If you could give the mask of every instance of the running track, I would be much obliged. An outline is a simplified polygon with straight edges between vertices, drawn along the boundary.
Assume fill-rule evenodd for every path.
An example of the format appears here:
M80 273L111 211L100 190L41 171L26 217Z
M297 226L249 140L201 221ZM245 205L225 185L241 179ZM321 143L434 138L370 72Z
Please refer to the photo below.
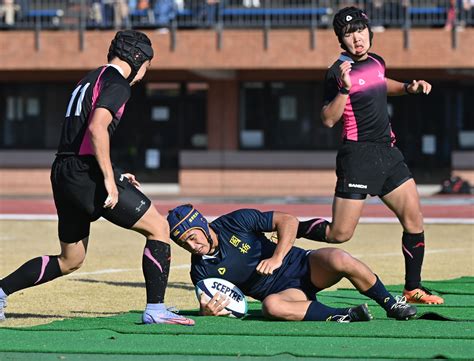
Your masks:
M263 211L276 210L293 214L299 217L331 217L331 206L330 201L325 200L313 204L309 203L285 203L285 200L269 203L243 203L233 200L208 201L202 199L191 202L208 217L218 216L239 208L256 208ZM425 219L447 219L455 222L456 220L474 224L474 197L470 196L459 197L443 196L422 198L422 209ZM55 216L56 212L53 199L0 199L0 218L19 218L23 215L38 216ZM373 219L383 219L394 218L393 214L386 206L375 199L366 201L362 217ZM184 199L162 201L154 198L154 203L160 213L167 214L168 210L182 203L187 203Z

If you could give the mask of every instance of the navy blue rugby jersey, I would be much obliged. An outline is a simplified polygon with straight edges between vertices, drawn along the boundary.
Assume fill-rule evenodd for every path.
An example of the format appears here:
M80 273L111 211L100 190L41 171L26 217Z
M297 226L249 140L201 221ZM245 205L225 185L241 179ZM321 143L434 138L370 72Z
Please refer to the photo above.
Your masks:
M300 260L301 255L306 255L307 251L293 246L285 257L280 268L274 271L273 275L262 276L257 273L256 268L260 260L271 258L277 245L264 236L263 232L272 232L273 212L262 212L252 209L241 209L220 217L211 223L210 227L216 232L219 243L218 251L212 256L191 255L191 279L194 284L205 278L215 277L227 280L235 284L245 294L262 301L279 281L286 282L285 270L292 266L296 259Z
M119 123L123 113L125 105L129 98L131 92L130 85L117 69L111 65L105 65L87 74L77 85L72 94L68 104L62 128L61 136L57 154L95 155L87 128L93 113L96 108L105 108L111 112L113 119L108 128L109 135L112 136Z
M324 104L330 103L337 95L339 90L342 86L338 76L339 68L340 64L346 60L351 62L352 67L350 74L352 85L342 117L343 119L343 139L354 141L385 142L395 142L395 136L391 129L390 121L387 109L387 88L385 76L385 63L382 57L370 52L367 59L363 61L355 62L348 56L342 53L338 60L327 70L325 81Z

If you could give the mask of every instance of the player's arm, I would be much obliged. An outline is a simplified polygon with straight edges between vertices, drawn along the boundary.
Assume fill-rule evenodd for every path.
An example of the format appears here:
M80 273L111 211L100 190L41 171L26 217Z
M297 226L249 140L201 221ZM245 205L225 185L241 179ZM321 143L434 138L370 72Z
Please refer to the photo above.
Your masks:
M272 257L261 261L255 270L260 274L264 275L273 274L274 270L278 269L281 265L285 256L286 256L292 247L296 238L296 235L299 223L298 219L290 214L274 211L273 214L273 230L277 232L278 242Z
M108 127L113 118L109 110L99 107L94 110L91 121L90 122L88 128L92 145L94 150L96 159L103 174L105 187L107 191L108 196L104 203L104 207L113 209L118 202L118 190L115 181L110 155L110 137L108 131Z
M347 102L349 96L349 92L352 86L351 80L349 74L351 70L351 63L348 61L344 61L339 67L339 81L341 85L341 89L337 94L328 104L324 105L321 111L321 117L323 125L327 127L332 128L341 118L343 114L345 106Z
M431 91L431 84L423 80L414 80L410 83L403 83L386 77L387 89L387 96L398 96L410 94L424 94L428 95Z

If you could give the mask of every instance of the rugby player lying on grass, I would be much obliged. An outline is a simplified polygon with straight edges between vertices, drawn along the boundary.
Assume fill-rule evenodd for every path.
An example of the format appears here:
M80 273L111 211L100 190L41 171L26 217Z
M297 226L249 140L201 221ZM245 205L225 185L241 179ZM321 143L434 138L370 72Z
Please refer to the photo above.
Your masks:
M332 308L317 301L316 293L337 283L344 277L348 279L360 293L374 300L386 310L387 317L403 320L413 317L416 313L416 308L406 302L403 297L394 298L386 289L382 282L365 264L339 248L324 248L316 250L306 250L293 246L299 226L299 220L291 215L275 211L263 212L252 209L241 209L222 216L210 223L190 203L176 207L170 211L167 218L170 228L170 235L172 240L191 253L191 279L194 284L203 279L213 277L222 278L233 283L247 295L261 301L264 316L271 319L299 321L335 321L342 322L369 321L372 317L366 304L348 308ZM222 297L214 297L209 301L201 298L201 314L219 316L231 313L225 308L229 301L223 294ZM273 243L263 233L276 231L278 243Z

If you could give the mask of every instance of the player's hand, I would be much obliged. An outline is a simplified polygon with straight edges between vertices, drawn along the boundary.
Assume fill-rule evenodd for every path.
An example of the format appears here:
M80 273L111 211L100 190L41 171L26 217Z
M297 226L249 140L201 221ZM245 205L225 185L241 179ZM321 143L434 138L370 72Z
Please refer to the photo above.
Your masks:
M140 184L136 179L134 174L129 173L124 173L120 175L128 179L129 182L134 186L139 189L141 185Z
M422 93L427 95L431 92L432 86L431 84L423 80L414 80L408 85L407 90L410 94L418 94Z
M104 203L103 207L113 209L118 202L118 198L119 194L114 178L108 180L104 180L104 184L108 195Z
M200 305L201 315L206 316L227 316L231 314L231 312L224 308L230 303L230 298L218 292L210 299L206 294L202 293L200 299Z
M344 88L349 89L352 87L352 83L350 77L350 72L352 68L352 64L348 61L344 61L339 67L339 77Z
M282 264L282 260L272 257L273 258L266 259L261 261L256 268L257 273L261 275L269 275L273 274L274 270L278 269Z

